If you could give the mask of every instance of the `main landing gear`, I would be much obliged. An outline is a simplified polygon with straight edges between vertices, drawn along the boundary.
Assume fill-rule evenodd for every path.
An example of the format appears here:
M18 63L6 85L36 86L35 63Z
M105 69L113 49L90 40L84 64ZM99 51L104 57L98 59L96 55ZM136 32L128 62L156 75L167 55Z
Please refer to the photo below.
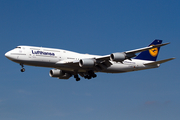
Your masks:
M21 67L21 72L24 72L25 70L24 66L21 62L20 64L22 68Z
M87 75L83 75L79 74L86 79L89 79L97 77L97 75L93 72L95 71L89 71L85 74ZM74 79L75 77L76 81L80 81L80 79L77 73L75 76L74 74Z
M95 71L88 71L88 74L84 76L85 79L89 79L97 77L97 75L93 72Z
M75 81L80 81L80 79L78 75L74 75L74 78L77 80Z

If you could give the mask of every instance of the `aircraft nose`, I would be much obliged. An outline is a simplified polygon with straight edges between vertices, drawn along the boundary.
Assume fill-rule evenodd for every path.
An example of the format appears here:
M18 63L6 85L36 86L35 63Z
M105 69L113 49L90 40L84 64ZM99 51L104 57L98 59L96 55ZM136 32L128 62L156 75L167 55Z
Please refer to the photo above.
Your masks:
M6 52L5 55L5 57L10 58L10 52Z

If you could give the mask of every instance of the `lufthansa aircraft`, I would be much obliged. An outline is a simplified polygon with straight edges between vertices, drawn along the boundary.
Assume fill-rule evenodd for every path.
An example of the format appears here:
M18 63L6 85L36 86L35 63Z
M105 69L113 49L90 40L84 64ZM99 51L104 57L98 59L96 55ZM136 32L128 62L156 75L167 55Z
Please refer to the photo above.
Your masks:
M61 79L69 79L73 75L77 82L78 81L80 80L79 75L87 79L95 78L98 75L94 74L97 72L112 73L121 73L141 70L155 68L159 67L161 63L163 63L174 59L176 58L171 58L163 60L157 61L156 60L161 46L163 46L168 44L170 43L166 43L162 44L162 40L154 40L148 47L122 52L113 53L109 55L102 56L96 55L82 54L70 51L59 49L47 48L43 47L23 46L18 46L14 49L5 53L6 57L14 62L19 63L22 67L21 72L25 72L24 65L55 68L51 70L50 70L49 74L51 77L55 77ZM140 54L136 56L137 53L141 53Z

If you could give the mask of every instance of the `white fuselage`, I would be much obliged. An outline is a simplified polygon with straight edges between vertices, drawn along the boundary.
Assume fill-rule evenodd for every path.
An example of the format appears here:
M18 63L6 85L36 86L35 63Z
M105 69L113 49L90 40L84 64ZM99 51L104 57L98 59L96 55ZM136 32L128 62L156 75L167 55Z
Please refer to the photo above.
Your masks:
M101 56L96 55L82 54L65 50L59 49L47 48L43 47L23 46L18 46L18 47L6 53L5 56L9 59L13 61L21 64L34 66L45 67L55 68L67 71L85 72L89 69L87 68L83 68L78 65L80 64L67 64L65 63L70 63L75 61L79 62L80 59L84 59L100 57ZM116 73L118 73L134 71L153 68L159 67L159 65L155 65L151 66L144 65L145 63L149 63L153 61L140 60L136 59L132 59L130 60L125 60L122 62L118 62L110 61L111 65L108 67L104 69L99 70L97 69L93 71L97 72Z

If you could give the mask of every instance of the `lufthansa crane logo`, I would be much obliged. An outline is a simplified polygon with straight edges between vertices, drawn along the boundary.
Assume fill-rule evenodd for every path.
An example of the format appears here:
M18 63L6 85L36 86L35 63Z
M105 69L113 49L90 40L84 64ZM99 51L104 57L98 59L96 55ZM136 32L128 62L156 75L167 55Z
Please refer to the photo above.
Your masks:
M149 50L149 53L152 55L150 56L156 57L158 54L158 48L153 48ZM153 46L155 45L150 45Z

